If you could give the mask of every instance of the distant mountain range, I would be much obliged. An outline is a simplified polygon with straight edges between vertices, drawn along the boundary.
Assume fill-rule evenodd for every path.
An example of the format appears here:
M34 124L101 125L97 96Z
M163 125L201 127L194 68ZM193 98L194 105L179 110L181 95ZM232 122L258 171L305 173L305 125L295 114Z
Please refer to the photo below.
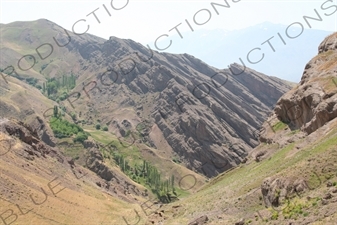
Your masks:
M321 40L333 32L310 29L306 29L301 33L301 29L299 25L293 25L288 30L288 36L294 36L301 35L296 38L292 39L288 38L286 32L288 26L266 22L252 27L239 30L229 31L217 29L215 30L199 30L192 32L182 32L183 40L178 34L171 37L172 45L165 51L172 53L187 53L199 58L210 65L221 69L226 68L233 62L241 63L239 59L240 57L248 67L271 76L276 76L282 79L297 82L300 80L303 70L306 64L311 58L317 54L317 47ZM250 57L252 61L258 61L263 53L265 54L264 59L260 62L256 64L252 64L247 61L247 55L253 48L261 48L261 50L256 50L252 52ZM274 48L275 53L267 43L260 45L274 36L270 41ZM167 46L167 40L162 39L164 43L158 42L158 45ZM282 41L278 36L279 32L287 44L285 46Z

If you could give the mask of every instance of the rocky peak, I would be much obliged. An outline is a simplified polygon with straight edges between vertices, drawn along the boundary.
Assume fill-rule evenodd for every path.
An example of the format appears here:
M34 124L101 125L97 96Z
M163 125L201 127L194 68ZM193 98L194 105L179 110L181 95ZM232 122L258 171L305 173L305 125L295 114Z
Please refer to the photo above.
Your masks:
M318 49L319 54L325 52L329 51L330 50L336 51L337 49L337 40L336 36L337 34L335 33L325 38L325 39L320 45Z
M326 38L320 45L318 55L315 57L306 65L300 84L282 96L277 103L273 114L264 125L264 128L270 131L273 125L269 123L276 118L283 123L287 124L291 130L300 130L308 134L312 133L332 120L337 117L337 33L334 33ZM266 132L262 135L263 139L268 139L268 132Z

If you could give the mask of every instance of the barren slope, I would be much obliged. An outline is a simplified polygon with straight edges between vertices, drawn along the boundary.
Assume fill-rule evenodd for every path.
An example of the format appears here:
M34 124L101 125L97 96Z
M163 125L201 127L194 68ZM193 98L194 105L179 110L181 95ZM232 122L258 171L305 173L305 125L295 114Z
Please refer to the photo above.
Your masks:
M4 224L66 224L119 224L124 223L123 216L127 215L135 209L140 210L139 203L145 200L143 187L131 181L120 172L113 171L114 180L108 181L100 178L90 170L73 163L71 159L64 157L58 149L50 147L40 140L30 127L20 122L10 121L1 118L0 125L0 190L0 211ZM89 166L92 160L88 159Z

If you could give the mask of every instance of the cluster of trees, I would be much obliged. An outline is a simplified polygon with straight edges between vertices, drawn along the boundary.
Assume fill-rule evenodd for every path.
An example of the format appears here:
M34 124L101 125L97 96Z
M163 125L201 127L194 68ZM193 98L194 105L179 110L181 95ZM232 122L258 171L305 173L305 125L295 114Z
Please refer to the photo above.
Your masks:
M54 105L53 115L50 120L50 126L56 138L63 138L70 137L74 135L77 135L74 137L74 141L83 143L83 141L87 139L89 135L88 133L84 131L81 127L73 123L71 123L64 119L62 119L61 113L56 105L55 107Z
M47 82L43 83L42 92L47 95L47 97L53 100L58 100L62 101L66 99L68 96L68 92L76 86L76 78L72 72L69 77L65 75L61 75L63 76L58 78L53 78L47 79Z
M128 162L125 158L124 156L120 155L115 155L114 158L116 162L124 173L128 173L126 172L130 171L131 167L130 167Z
M160 197L161 200L165 196L169 197L168 198L166 202L170 202L171 201L170 196L170 192L171 192L175 194L174 179L174 175L170 178L166 180L162 181L161 176L161 175L157 169L158 168L156 168L145 161L143 161L142 170L140 171L144 177L147 185L149 185L154 192Z
M152 192L156 194L157 196L162 202L167 203L171 202L177 194L174 185L174 180L175 178L173 174L169 179L163 180L160 173L157 168L153 166L144 160L142 165L136 165L132 168L129 163L124 156L118 155L114 155L114 159L117 164L125 174L126 174L134 180L139 183L142 181L151 188Z

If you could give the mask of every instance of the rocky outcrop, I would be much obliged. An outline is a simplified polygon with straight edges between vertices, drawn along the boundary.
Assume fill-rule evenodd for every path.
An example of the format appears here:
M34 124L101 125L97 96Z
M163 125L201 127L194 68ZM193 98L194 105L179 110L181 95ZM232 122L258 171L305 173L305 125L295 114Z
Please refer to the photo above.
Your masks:
M302 179L294 178L288 178L280 177L282 178L277 178L273 177L275 178L266 178L263 182L261 186L261 190L264 202L267 207L277 207L286 202L286 199L288 199L293 195L297 193L300 193L308 189L308 187L306 181Z
M276 106L274 112L276 117L281 121L289 125L292 130L299 129L309 134L315 131L333 119L337 117L337 37L337 33L335 33L326 38L319 47L319 54L315 57L306 65L300 84L295 88L281 97Z
M58 150L53 148L49 146L40 139L35 129L34 130L31 126L20 121L16 121L4 119L1 118L0 121L2 121L0 124L0 131L18 139L32 148L25 148L26 152L30 155L29 159L34 159L33 156L38 157L44 157L49 156L56 159L62 164L65 160L64 158Z
M55 143L55 139L52 133L53 132L49 130L45 123L45 121L38 116L36 116L36 117L30 125L32 128L37 134L42 141L52 147L55 147L56 145Z
M320 45L318 49L319 53L327 52L328 51L333 50L331 51L336 51L337 47L337 44L336 33L331 35L326 38L325 39Z
M201 217L189 223L188 225L203 225L207 223L208 219L208 217L206 216L201 216Z

